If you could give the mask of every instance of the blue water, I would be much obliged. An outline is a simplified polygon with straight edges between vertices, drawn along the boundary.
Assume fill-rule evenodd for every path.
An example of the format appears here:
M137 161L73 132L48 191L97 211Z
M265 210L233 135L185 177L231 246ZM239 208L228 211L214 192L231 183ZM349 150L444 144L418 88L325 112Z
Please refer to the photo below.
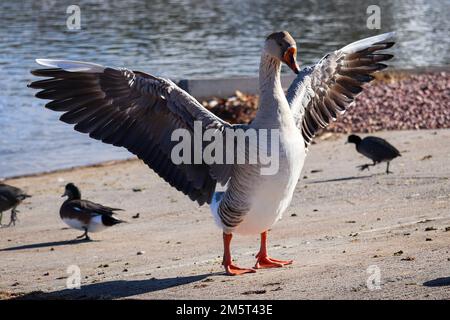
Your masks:
M57 113L44 109L42 101L33 97L34 91L25 86L33 79L28 70L36 67L34 59L38 57L62 58L91 61L114 66L124 66L176 79L185 78L193 79L256 75L262 39L270 32L281 29L289 30L299 44L299 59L302 64L311 64L326 53L355 40L378 33L394 30L398 31L398 43L395 48L396 59L391 62L393 66L402 68L419 66L446 65L450 63L449 19L450 1L425 0L405 1L392 0L384 1L302 1L236 0L200 1L192 0L170 1L77 1L81 11L81 31L68 31L66 25L66 9L73 1L4 1L0 2L0 168L0 178L110 160L131 157L125 150L100 143L72 130L70 126L59 122ZM381 7L381 30L369 30L366 26L366 7L375 3Z

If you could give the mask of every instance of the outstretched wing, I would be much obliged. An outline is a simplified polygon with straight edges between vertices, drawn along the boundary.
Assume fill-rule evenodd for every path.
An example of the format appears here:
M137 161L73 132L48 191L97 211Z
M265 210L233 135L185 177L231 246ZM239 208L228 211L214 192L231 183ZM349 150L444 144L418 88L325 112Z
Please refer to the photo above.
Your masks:
M204 108L197 100L169 80L127 69L106 67L96 64L74 61L38 59L37 63L51 68L31 71L33 75L50 78L30 83L29 87L44 90L37 92L36 97L53 100L45 105L51 110L65 112L59 120L75 125L74 129L83 133L88 133L90 137L117 146L123 146L141 159L160 176L171 185L201 205L206 202L210 203L217 180L226 180L214 174L214 167L220 175L220 166L211 167L205 164L185 164L175 165L171 160L171 150L178 141L171 141L171 134L176 129L183 128L193 133L194 121L201 121L203 129L211 128L223 131L229 125Z
M328 54L315 65L311 67L304 68L299 74L288 89L287 96L291 109L304 138L306 148L308 147L318 130L327 127L332 120L336 120L338 114L342 114L351 106L354 99L363 89L363 85L375 79L371 74L388 67L381 62L391 59L394 55L377 53L377 51L389 48L394 45L393 38L396 33L392 32L364 39L350 44L341 49Z

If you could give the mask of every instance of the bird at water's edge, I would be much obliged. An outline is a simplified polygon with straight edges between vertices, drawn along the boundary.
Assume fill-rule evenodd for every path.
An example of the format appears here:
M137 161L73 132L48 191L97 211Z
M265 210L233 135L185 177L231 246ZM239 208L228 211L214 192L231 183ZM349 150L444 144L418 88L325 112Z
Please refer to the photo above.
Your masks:
M393 32L358 41L328 54L313 66L304 68L300 71L296 60L297 48L296 42L287 31L274 32L266 38L261 54L259 77L260 96L258 114L249 125L231 125L208 111L194 98L170 80L123 68L113 68L91 63L63 60L37 59L38 63L49 68L31 71L34 75L48 78L31 83L30 87L43 90L37 93L36 97L53 100L45 105L52 110L64 112L60 119L67 123L75 125L75 129L103 142L124 147L135 154L168 183L201 205L207 203L211 204L213 217L223 231L224 254L223 265L227 274L234 275L255 272L255 269L238 267L232 262L230 244L233 233L261 234L261 242L255 268L281 267L293 261L270 258L267 251L267 231L282 215L290 203L303 166L308 147L318 130L325 127L350 107L354 99L363 89L363 85L375 79L371 74L386 67L381 61L389 60L393 56L377 52L392 47ZM174 164L170 156L175 143L170 137L174 130L182 128L193 134L195 121L201 122L202 129L214 129L223 134L223 141L226 146L226 132L232 130L257 131L275 129L279 130L279 170L273 175L261 175L262 164L206 164ZM280 71L283 62L298 75L285 94L280 82ZM225 192L215 192L217 183L227 186Z
M114 225L124 222L113 217L114 211L119 211L123 209L107 207L87 200L81 199L81 193L78 188L72 183L68 183L65 187L65 191L62 197L68 197L63 203L60 209L60 217L70 227L85 232L80 236L76 238L79 239L91 240L88 234L90 232L99 232Z
M0 183L0 226L2 226L2 222L3 212L7 210L11 209L11 213L10 220L8 227L12 225L14 226L17 220L17 214L19 211L15 208L25 199L31 197L31 196L27 194L22 190L16 187L11 186L6 184Z
M363 139L356 135L349 135L347 142L350 143L355 143L357 152L367 157L374 162L371 164L366 164L358 166L360 169L362 171L370 167L382 162L387 162L386 170L386 174L393 173L389 169L390 161L397 157L401 156L400 152L393 146L385 140L381 138L372 136L368 136Z

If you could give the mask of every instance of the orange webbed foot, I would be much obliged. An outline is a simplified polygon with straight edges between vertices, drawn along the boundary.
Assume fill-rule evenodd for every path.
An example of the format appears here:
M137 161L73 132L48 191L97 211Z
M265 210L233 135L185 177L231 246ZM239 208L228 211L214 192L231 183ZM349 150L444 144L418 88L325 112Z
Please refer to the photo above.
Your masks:
M276 268L282 267L286 265L289 265L293 263L293 260L282 260L271 258L266 255L262 257L259 253L257 256L257 261L255 265L255 269Z
M241 268L232 264L226 264L228 265L224 265L226 274L231 276L240 275L248 273L254 273L257 271L253 269Z

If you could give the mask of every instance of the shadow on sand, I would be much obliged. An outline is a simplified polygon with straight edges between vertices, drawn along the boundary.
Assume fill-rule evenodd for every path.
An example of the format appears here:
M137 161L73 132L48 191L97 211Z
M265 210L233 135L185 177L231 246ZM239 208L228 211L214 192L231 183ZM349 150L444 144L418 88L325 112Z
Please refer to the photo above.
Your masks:
M370 174L372 175L358 176L354 176L338 178L322 180L317 180L306 183L309 184L326 183L331 182L338 182L352 180L357 180L370 178L379 174Z
M72 245L86 243L97 242L96 240L92 240L88 241L83 239L81 240L75 239L73 240L57 241L51 242L47 242L31 244L24 245L0 249L0 253L2 251L13 251L18 250L33 249L49 247L53 247L67 245Z
M115 299L131 297L137 295L154 292L170 288L184 285L200 281L214 275L219 275L219 273L214 273L212 274L206 274L191 276L171 278L159 279L154 278L142 280L118 280L99 283L94 283L81 286L81 289L66 289L50 292L32 292L14 299L19 300L48 300L71 299Z
M450 277L445 277L441 278L438 278L424 282L423 285L427 287L435 287L450 286Z
M356 180L365 179L378 176L383 177L385 178L383 179L431 179L442 180L446 180L450 179L447 177L425 176L407 176L395 175L395 173L391 174L388 175L383 172L379 172L381 173L376 173L368 175L360 176L355 176L345 177L330 179L322 180L318 180L307 182L307 184L327 183L328 182L338 182L352 180Z

